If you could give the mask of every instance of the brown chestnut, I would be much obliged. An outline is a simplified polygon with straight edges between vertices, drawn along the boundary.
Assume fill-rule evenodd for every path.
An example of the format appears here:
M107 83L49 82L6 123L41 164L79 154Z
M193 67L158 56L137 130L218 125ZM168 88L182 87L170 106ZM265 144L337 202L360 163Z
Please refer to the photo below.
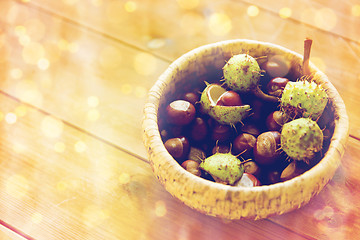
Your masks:
M189 102L195 106L196 103L199 102L200 98L200 94L199 94L195 92L188 92L184 94L182 98L184 100Z
M251 174L257 177L260 177L261 170L257 164L253 161L247 161L243 164L244 168L244 172Z
M276 56L270 57L268 61L261 65L261 68L266 71L267 74L272 77L283 77L287 75L290 69L290 64L283 56L279 55L274 55Z
M280 131L280 130L285 122L285 115L282 111L276 110L278 111L271 112L268 116L266 120L266 126L269 131Z
M260 134L257 138L256 143L253 150L254 156L254 160L258 163L262 165L270 165L275 163L280 157L280 153L279 149L280 145L280 133L276 131L270 131Z
M217 144L217 145L213 147L212 152L212 154L221 153L229 153L230 151L230 146L226 144Z
M172 138L167 140L164 144L165 147L172 157L173 157L177 160L183 160L188 156L190 148L189 142L187 138L185 137L179 137L175 138Z
M200 176L201 175L201 171L199 167L200 164L196 161L192 160L187 160L185 161L180 165L184 168L184 169L193 174L197 176Z
M240 106L242 105L242 101L240 96L237 92L230 90L231 91L227 91L220 96L216 104L218 105L227 106Z
M191 139L195 141L199 141L203 140L207 137L208 133L208 128L207 123L204 119L200 117L196 117L192 123L191 122L190 133Z
M257 126L255 124L247 123L245 124L241 127L241 131L245 133L247 133L253 135L255 137L257 137L261 133Z
M167 117L168 122L177 125L185 125L190 123L195 117L196 111L194 105L187 101L183 100L175 100L168 105L166 109Z
M284 89L286 85L289 81L289 79L281 77L277 77L272 79L271 79L267 85L267 91L269 95L271 95L279 97L281 96Z
M291 179L297 176L298 176L303 173L302 169L301 169L297 166L296 161L292 161L282 172L280 176L281 181L286 181Z
M267 179L270 184L274 184L279 182L281 181L280 178L280 172L276 170L271 170L273 171L269 171L267 175L268 179Z
M204 151L198 148L192 147L190 147L190 152L189 150L188 158L189 160L193 160L199 162L200 164L202 160L205 159L206 155Z
M241 178L237 183L236 186L247 187L251 187L260 186L261 184L259 180L253 175L248 173L244 173Z
M221 142L229 140L232 134L232 131L230 126L228 125L223 125L216 122L213 127L212 130L211 136L212 140L218 141Z
M232 149L233 154L237 155L238 154L243 153L242 156L243 158L247 158L251 157L253 151L253 147L254 147L256 142L256 138L252 135L247 133L243 133L239 135L234 139Z

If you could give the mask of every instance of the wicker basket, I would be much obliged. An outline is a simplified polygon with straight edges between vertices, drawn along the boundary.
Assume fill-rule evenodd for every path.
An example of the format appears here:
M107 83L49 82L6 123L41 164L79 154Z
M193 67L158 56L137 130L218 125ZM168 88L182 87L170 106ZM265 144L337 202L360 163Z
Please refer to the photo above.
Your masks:
M153 171L156 176L169 193L190 207L205 214L230 219L260 219L290 211L299 208L320 192L333 176L340 163L348 136L349 126L348 119L344 103L337 91L325 75L321 72L310 62L310 68L318 82L322 84L327 91L334 114L334 131L329 148L321 161L311 169L299 176L284 182L252 188L234 187L209 181L196 176L184 170L172 157L164 147L158 128L159 108L173 99L175 94L179 87L188 84L199 84L207 74L219 74L224 64L232 55L240 53L247 53L255 57L279 54L290 60L294 77L302 75L302 55L296 53L280 46L269 43L249 40L229 40L203 46L190 51L173 62L150 90L144 109L143 130L143 139Z

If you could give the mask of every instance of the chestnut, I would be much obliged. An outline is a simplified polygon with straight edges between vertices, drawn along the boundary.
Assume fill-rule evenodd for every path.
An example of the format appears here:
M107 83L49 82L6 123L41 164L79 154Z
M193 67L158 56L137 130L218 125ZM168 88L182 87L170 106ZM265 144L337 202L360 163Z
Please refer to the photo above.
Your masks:
M285 115L282 111L276 110L278 111L274 111L269 114L266 120L266 126L269 131L280 131L280 130L285 122Z
M226 141L230 139L232 134L232 130L230 126L228 125L226 125L220 124L216 122L213 126L211 136L212 140L213 140L217 141L222 142Z
M171 138L167 140L164 144L165 147L172 157L179 161L183 160L188 156L190 149L190 147L188 139L185 137L178 137L176 138Z
M166 108L167 119L169 123L177 125L185 125L190 123L195 117L196 111L194 105L187 101L183 100L174 100L176 101L171 102Z
M237 155L238 154L243 153L242 156L244 158L250 158L252 154L253 150L253 148L256 142L256 138L252 135L247 133L242 133L235 138L233 142L232 149L233 154Z
M272 77L282 77L286 76L289 72L290 68L290 64L283 56L279 55L274 55L276 56L271 57L268 61L261 65L261 68L266 71L267 74Z
M281 173L280 177L281 181L284 181L289 180L297 176L298 176L304 172L297 166L296 161L292 161Z
M193 160L199 162L200 164L202 160L205 159L206 155L204 151L198 148L194 147L190 147L190 152L189 150L188 158L189 160Z
M200 98L200 94L199 94L195 92L188 92L184 94L182 98L184 100L189 102L195 106L196 103L199 102Z
M196 161L192 160L188 160L184 161L181 165L184 169L193 174L197 176L201 176L201 171L199 167L200 164Z
M257 126L255 124L247 123L245 124L241 127L241 131L244 133L247 133L253 135L255 137L257 137L261 133Z
M267 179L270 184L274 184L279 182L281 181L280 176L281 173L280 172L276 170L271 170L273 171L269 171L267 175L267 178L269 179Z
M253 161L247 161L243 164L244 168L244 172L247 173L251 174L257 177L260 177L261 170L257 164Z
M216 104L218 105L227 106L239 106L243 105L242 102L240 95L237 92L230 90L228 91L227 91L220 96Z
M230 146L225 144L217 144L217 145L213 147L212 152L212 154L221 153L229 153L230 151Z
M271 95L279 97L281 96L284 89L286 85L289 81L289 79L281 77L277 77L272 79L271 79L267 85L267 91L269 95Z
M192 123L191 124L190 129L190 133L191 139L195 141L199 141L203 140L207 137L208 133L208 127L207 123L204 119L200 117L196 117Z
M247 187L251 187L260 186L261 184L259 180L253 175L248 173L244 173L241 178L237 183L236 186Z
M275 163L280 157L280 153L279 149L280 145L280 133L277 131L269 131L263 133L258 136L253 150L254 156L254 160L258 163L262 165L270 165Z

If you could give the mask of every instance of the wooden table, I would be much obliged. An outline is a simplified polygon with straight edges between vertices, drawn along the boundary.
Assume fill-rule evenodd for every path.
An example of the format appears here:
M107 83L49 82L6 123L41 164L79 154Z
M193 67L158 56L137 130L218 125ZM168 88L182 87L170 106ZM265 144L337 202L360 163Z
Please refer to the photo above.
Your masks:
M360 4L358 0L337 1L319 0L293 1L289 0L275 1L260 0L255 2L244 0L176 0L58 0L0 0L0 7L0 209L1 239L167 239L357 239L360 233L360 212L358 206L360 199ZM227 39L242 38L272 42L301 53L305 36L314 39L311 60L326 73L344 100L350 120L350 136L342 164L331 182L303 208L283 215L257 221L228 221L203 215L185 206L167 193L152 174L142 142L141 123L143 106L148 90L172 61L186 52L201 45Z

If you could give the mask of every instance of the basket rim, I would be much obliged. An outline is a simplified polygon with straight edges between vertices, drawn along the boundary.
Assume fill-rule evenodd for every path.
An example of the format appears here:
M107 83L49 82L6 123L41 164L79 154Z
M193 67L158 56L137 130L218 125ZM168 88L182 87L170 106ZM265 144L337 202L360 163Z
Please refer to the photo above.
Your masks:
M164 146L160 135L157 121L159 102L161 97L161 93L167 86L167 82L171 80L171 75L174 70L184 65L188 60L210 48L220 48L225 45L242 43L249 44L259 44L280 50L282 52L288 53L302 59L302 55L279 45L273 43L244 39L232 39L203 45L192 50L184 54L171 63L167 69L162 73L149 92L144 109L143 125L144 139L144 145L148 144L152 151L161 161L166 163L168 168L178 171L188 180L194 181L194 184L206 185L213 189L223 191L238 192L238 191L251 193L272 191L274 189L281 188L285 189L296 183L300 183L309 177L315 174L319 174L325 169L334 167L333 155L339 154L339 160L335 162L337 168L340 163L342 157L349 133L349 121L344 102L335 88L324 73L319 70L310 60L310 69L318 74L329 96L332 100L335 110L335 114L338 118L336 122L333 136L329 148L323 157L320 162L304 173L296 177L286 181L268 185L259 186L252 188L225 185L207 180L189 173L178 164L167 151ZM155 164L153 159L149 156L151 165ZM153 134L147 134L151 130ZM166 187L166 183L162 183Z

